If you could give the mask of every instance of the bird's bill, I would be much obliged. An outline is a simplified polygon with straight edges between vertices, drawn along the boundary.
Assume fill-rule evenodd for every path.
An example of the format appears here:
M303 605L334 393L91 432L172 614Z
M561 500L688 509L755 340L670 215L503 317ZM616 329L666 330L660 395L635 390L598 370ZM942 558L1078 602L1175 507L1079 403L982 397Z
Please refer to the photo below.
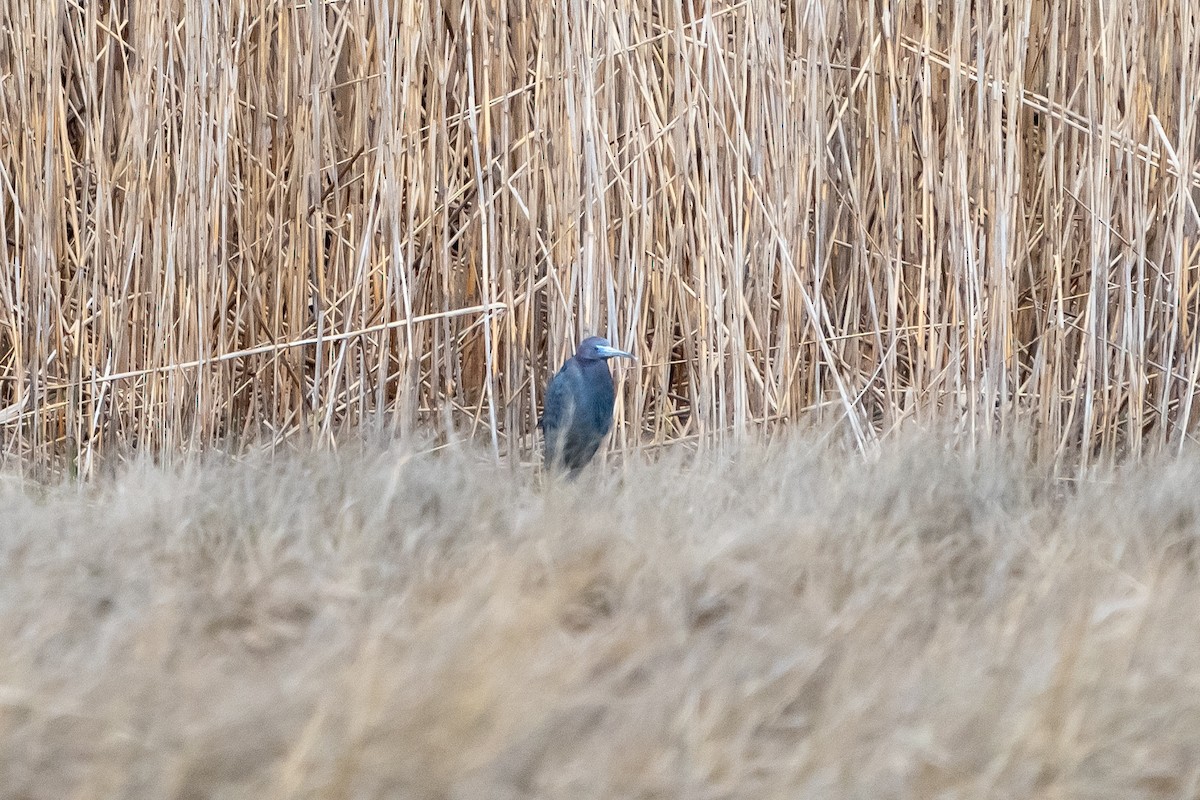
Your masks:
M636 360L634 355L629 352L623 351L607 345L597 345L596 350L597 354L604 358L612 358L616 357L632 359Z

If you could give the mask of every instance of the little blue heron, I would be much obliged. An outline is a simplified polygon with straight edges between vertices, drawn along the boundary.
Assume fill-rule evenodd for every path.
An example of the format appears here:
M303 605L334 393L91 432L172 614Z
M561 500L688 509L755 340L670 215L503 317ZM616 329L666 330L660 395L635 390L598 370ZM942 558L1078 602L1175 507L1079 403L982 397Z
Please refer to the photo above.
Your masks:
M550 381L546 391L544 409L540 424L543 429L546 464L552 468L566 467L573 477L593 458L611 427L615 397L614 385L606 360L615 357L634 359L633 354L613 348L605 338L593 336L582 341L573 357L568 360Z

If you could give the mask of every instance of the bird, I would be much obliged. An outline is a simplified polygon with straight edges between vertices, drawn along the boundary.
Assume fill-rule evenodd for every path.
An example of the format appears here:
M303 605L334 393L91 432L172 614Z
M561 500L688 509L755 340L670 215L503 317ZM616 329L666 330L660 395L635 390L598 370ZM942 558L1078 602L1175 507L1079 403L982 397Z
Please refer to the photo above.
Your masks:
M567 469L572 478L592 460L612 425L615 391L607 360L613 358L635 358L632 353L616 349L603 337L593 336L584 339L579 345L574 356L566 361L547 385L543 413L538 425L543 429L545 462L552 469Z

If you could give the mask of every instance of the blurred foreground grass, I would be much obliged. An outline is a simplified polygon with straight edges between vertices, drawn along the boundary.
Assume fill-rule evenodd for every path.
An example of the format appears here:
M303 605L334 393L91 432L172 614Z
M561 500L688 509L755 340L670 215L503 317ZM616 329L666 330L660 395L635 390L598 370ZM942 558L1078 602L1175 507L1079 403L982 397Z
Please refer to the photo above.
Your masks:
M679 458L594 471L588 485L544 486L532 472L496 467L468 454L416 455L402 446L161 469L143 465L85 487L0 485L0 794L6 798L740 798L1195 797L1200 785L1200 587L1196 579L1200 454L1111 473L1064 491L1008 449L969 456L936 436L897 442L870 461L802 437L776 447L748 447L704 463Z

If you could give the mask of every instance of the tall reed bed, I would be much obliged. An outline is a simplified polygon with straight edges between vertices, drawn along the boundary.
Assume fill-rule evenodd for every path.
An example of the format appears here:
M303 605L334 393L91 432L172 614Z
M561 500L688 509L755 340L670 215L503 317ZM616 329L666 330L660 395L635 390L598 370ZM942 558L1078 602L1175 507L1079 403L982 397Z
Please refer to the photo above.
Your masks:
M1181 442L1197 416L1198 117L1200 9L1195 2L991 2L576 0L149 1L0 0L0 449L27 464L93 471L102 455L127 449L168 453L300 435L330 439L348 427L450 427L485 439L500 456L528 453L544 381L581 335L597 331L638 352L637 368L623 371L615 444L629 450L687 438L703 445L808 418L839 420L866 446L907 420L957 418L973 438L1032 422L1040 453L1081 464Z

